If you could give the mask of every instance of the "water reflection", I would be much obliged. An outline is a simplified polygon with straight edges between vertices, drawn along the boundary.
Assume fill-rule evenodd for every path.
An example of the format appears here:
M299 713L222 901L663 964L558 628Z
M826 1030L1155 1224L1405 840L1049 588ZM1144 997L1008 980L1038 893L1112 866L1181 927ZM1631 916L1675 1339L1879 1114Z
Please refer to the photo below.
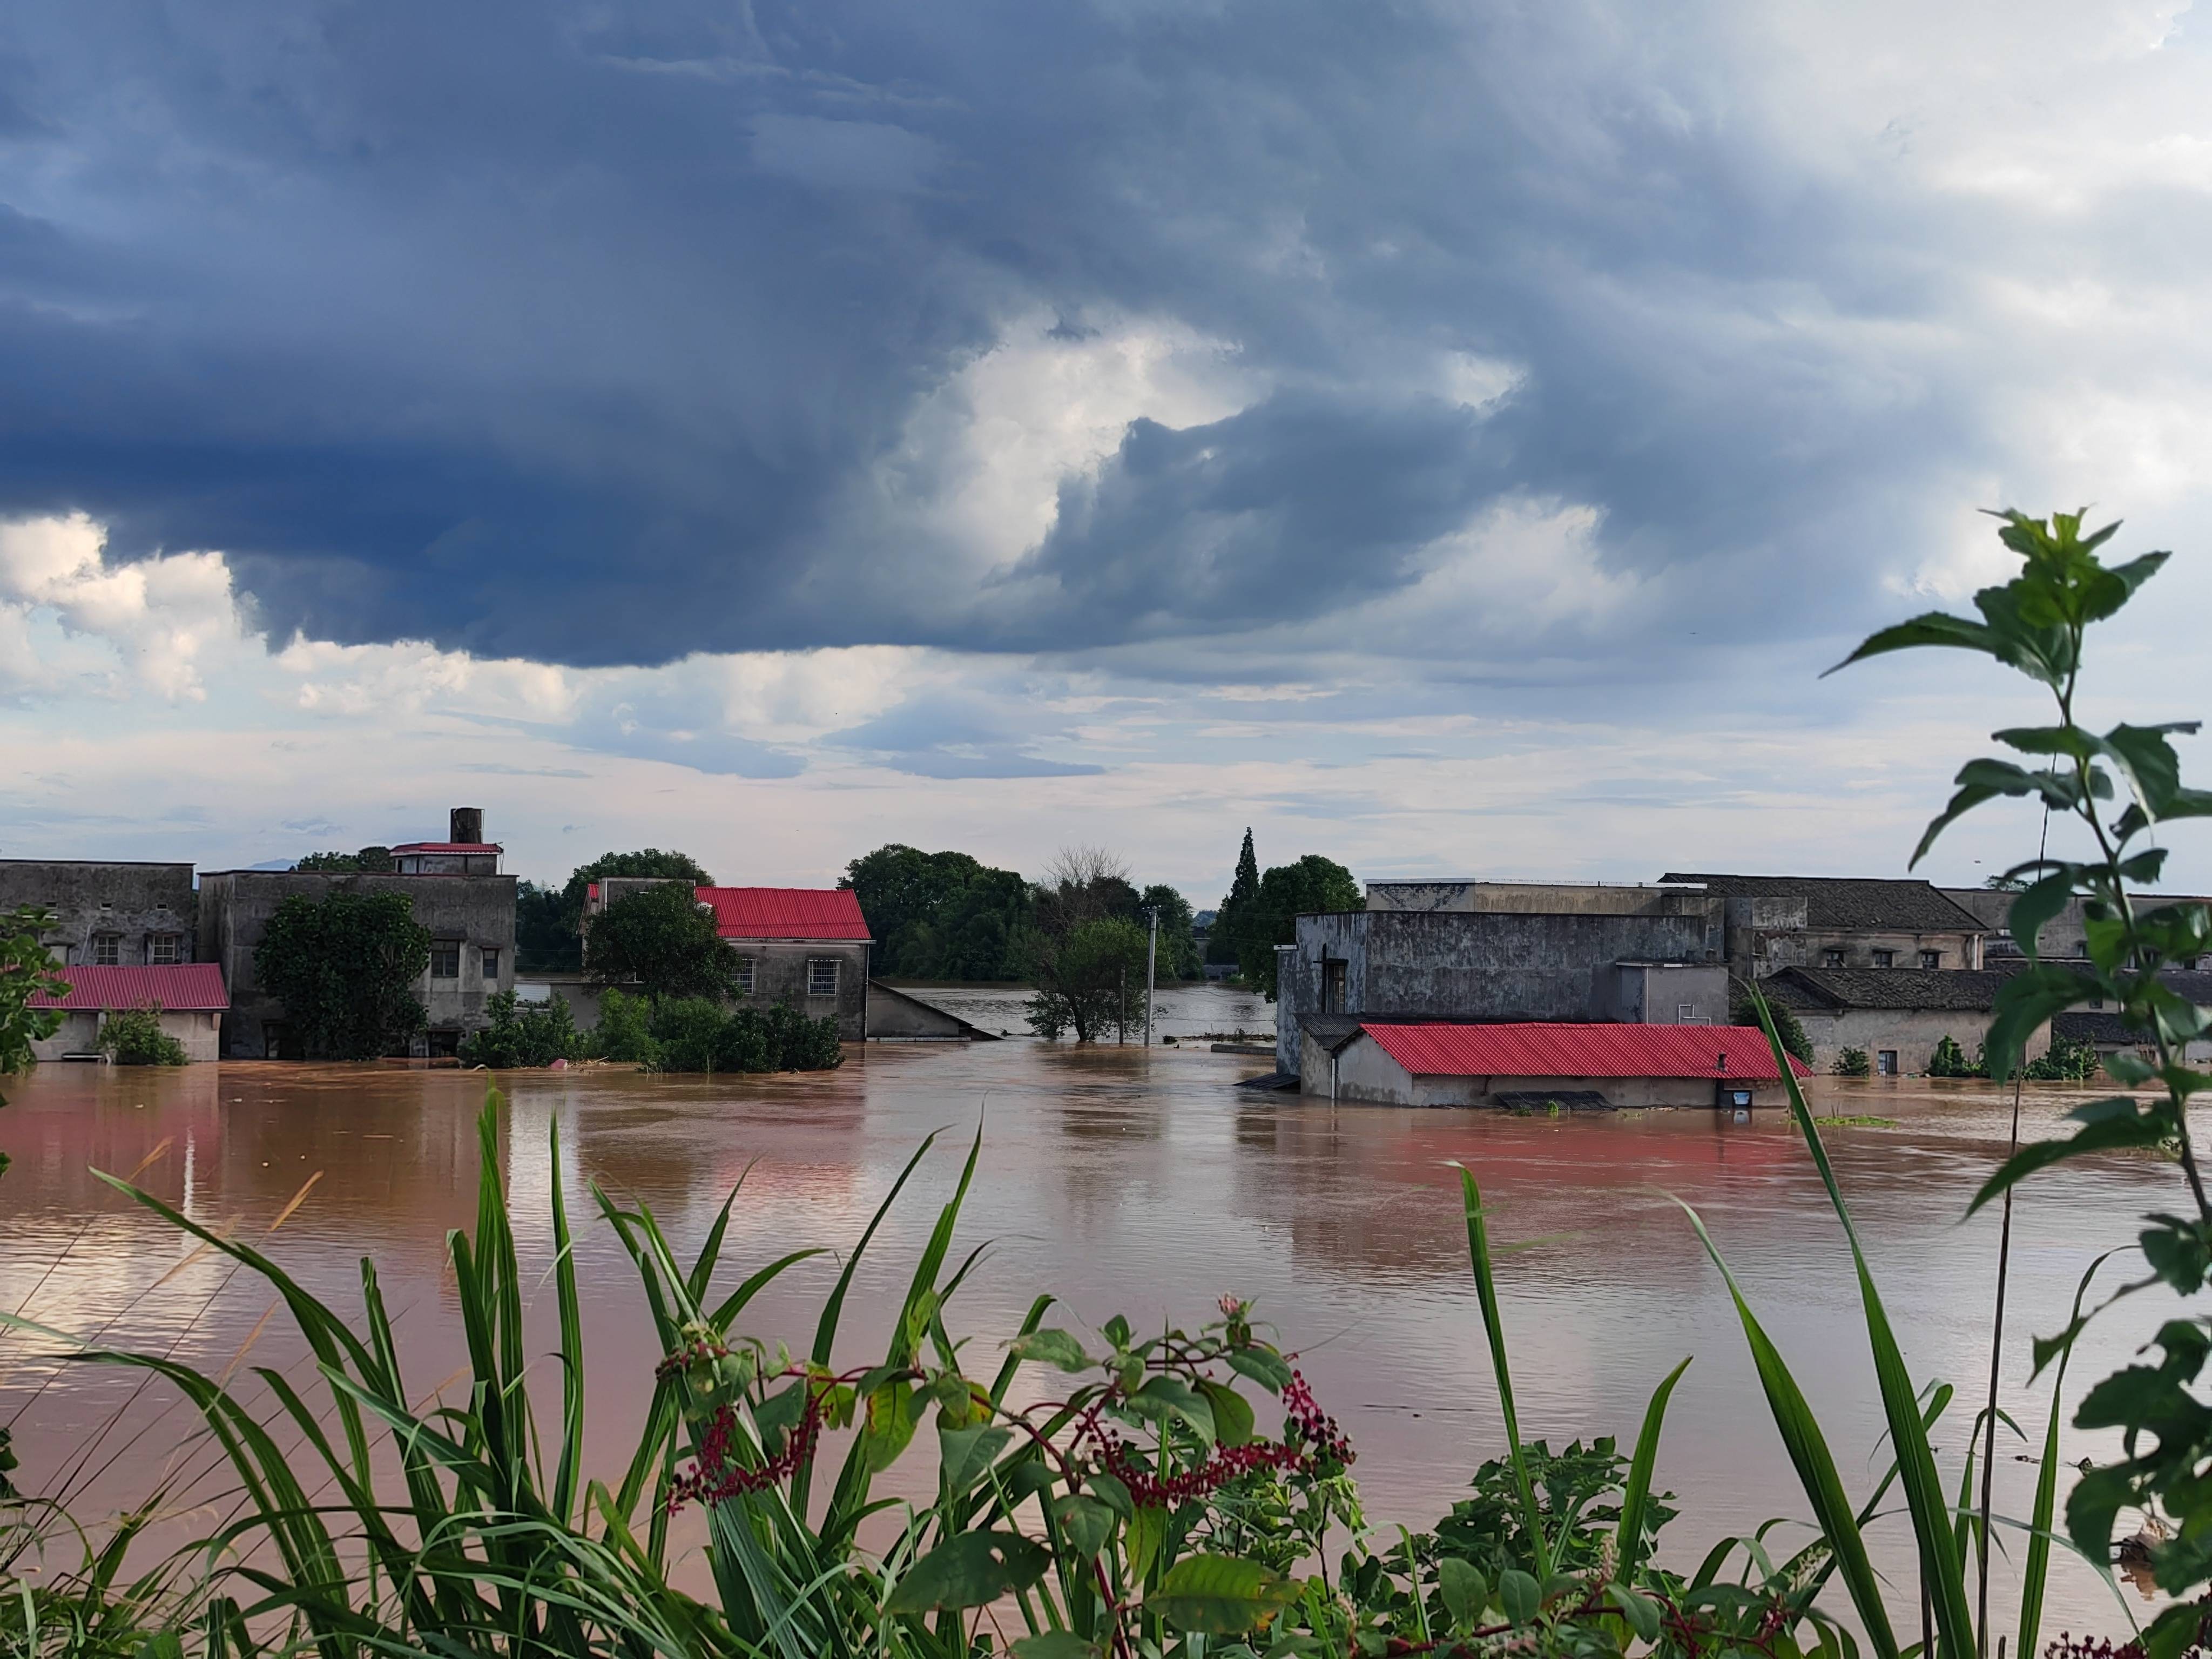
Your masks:
M1849 1482L1863 1491L1876 1473L1882 1427L1844 1245L1802 1150L1778 1120L1723 1125L1704 1112L1559 1120L1310 1104L1229 1086L1263 1063L1231 1056L1012 1042L969 1048L878 1047L826 1079L659 1079L596 1070L514 1078L501 1138L502 1171L530 1269L547 1267L554 1149L565 1180L589 1329L587 1455L603 1470L627 1455L657 1356L632 1267L588 1194L653 1208L682 1250L694 1248L742 1175L721 1276L727 1284L794 1248L849 1248L902 1163L931 1130L950 1132L857 1273L841 1358L869 1358L979 1121L986 1138L960 1243L992 1243L952 1321L988 1355L1046 1289L1076 1322L1199 1320L1224 1291L1255 1298L1361 1449L1360 1480L1376 1519L1425 1523L1498 1447L1495 1403L1465 1258L1454 1162L1478 1170L1504 1245L1504 1306L1531 1433L1632 1435L1650 1387L1686 1353L1698 1359L1676 1396L1659 1475L1684 1501L1670 1547L1690 1559L1718 1535L1803 1510L1722 1287L1669 1194L1698 1206L1823 1419ZM0 1188L0 1297L35 1316L176 1353L212 1372L232 1363L270 1305L268 1294L87 1174L87 1165L127 1172L204 1222L258 1238L311 1175L322 1177L265 1247L342 1310L357 1306L359 1256L375 1260L413 1386L429 1391L462 1364L443 1237L473 1223L481 1078L446 1072L245 1065L163 1074L56 1066L13 1090L0 1140L17 1162ZM1974 1385L1983 1370L1995 1224L1959 1218L2003 1143L2005 1103L1969 1085L1823 1083L1828 1109L1896 1118L1897 1129L1838 1129L1832 1150L1916 1372ZM70 1494L91 1509L125 1501L186 1437L189 1418L125 1375L36 1363L16 1338L0 1344L27 1489L56 1492L75 1455L112 1421L106 1450L137 1434L139 1453L95 1459ZM2112 1159L2029 1189L2018 1212L2006 1406L2039 1439L2048 1402L2023 1387L2031 1335L2057 1328L2087 1256L2131 1236L2135 1215L2170 1195L2170 1170ZM841 1257L805 1262L754 1304L755 1330L803 1345ZM2118 1629L2107 1593L2080 1564L2061 1561L2052 1597L2053 1627ZM2070 1375L2084 1389L2148 1334L2152 1308L2094 1330ZM252 1361L307 1370L279 1320L254 1337ZM2025 1512L2033 1471L2006 1456L1998 1471L1997 1509ZM1910 1583L1909 1537L1886 1522L1873 1540L1896 1583ZM2069 1096L2034 1093L2028 1133L2051 1133Z

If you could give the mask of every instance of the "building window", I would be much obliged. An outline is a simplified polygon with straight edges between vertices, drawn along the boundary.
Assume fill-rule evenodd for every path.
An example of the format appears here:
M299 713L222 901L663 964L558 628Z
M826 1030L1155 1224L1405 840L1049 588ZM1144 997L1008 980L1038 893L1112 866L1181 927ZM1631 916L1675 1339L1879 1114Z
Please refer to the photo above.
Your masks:
M838 991L840 963L832 958L809 958L807 964L807 994L811 997L835 997Z
M121 935L113 933L100 933L93 936L91 948L91 961L93 965L107 966L120 966Z
M1845 954L1842 949L1825 949L1822 952L1822 966L1826 968L1842 968L1845 963Z
M1895 953L1892 951L1877 949L1871 952L1873 965L1877 968L1885 969L1893 966Z
M1876 1072L1878 1075L1893 1076L1899 1074L1898 1052L1890 1050L1880 1050L1876 1056Z
M755 990L755 958L749 957L741 957L737 959L734 981L740 994L749 995Z
M430 951L430 976L434 979L458 979L460 974L461 942L451 940L433 941Z
M501 954L497 948L485 947L481 951L483 978L488 985L495 984L499 979Z
M1942 963L1942 954L1939 951L1925 950L1918 952L1918 964L1923 969L1939 969Z
M153 965L176 965L182 962L182 936L175 933L160 933L150 936L148 947L148 962Z
M1325 959L1323 963L1322 1012L1326 1013L1341 1013L1346 1012L1348 965L1346 961Z

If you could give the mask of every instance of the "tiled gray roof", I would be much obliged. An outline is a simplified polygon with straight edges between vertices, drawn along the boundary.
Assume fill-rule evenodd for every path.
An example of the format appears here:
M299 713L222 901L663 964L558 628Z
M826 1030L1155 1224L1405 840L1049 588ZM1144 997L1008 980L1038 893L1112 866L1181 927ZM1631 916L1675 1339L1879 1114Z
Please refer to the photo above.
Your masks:
M1836 1011L1850 1009L1933 1010L1987 1012L1992 1006L1997 991L2010 975L1996 970L1841 968L1791 968L1760 981L1761 990L1776 1000L1800 1009Z
M1669 872L1659 878L1662 884L1698 884L1721 896L1752 898L1802 898L1808 902L1808 926L1814 929L1982 933L1986 925L1928 882L1917 880Z

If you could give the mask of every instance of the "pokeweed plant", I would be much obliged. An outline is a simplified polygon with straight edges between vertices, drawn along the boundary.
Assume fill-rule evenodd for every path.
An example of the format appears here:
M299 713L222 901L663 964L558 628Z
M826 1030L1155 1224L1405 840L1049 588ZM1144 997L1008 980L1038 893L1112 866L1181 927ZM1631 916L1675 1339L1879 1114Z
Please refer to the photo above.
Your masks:
M2052 723L1997 731L1993 738L2020 758L1977 757L1959 771L1954 797L1928 827L1912 858L1916 866L1951 823L1988 801L2010 797L2040 803L2048 817L2072 823L2084 857L2037 856L2006 873L2024 884L2009 908L2008 928L2028 962L1997 994L1985 1050L1989 1075L2003 1079L2020 1071L2030 1037L2065 1009L2099 1000L2153 1052L2151 1060L2124 1051L2106 1058L2106 1069L2131 1091L2075 1108L2070 1137L2028 1145L2007 1160L1975 1195L1976 1211L2032 1174L2082 1154L2136 1149L2166 1150L2179 1164L2183 1205L2147 1216L2136 1247L2148 1272L2100 1305L2160 1284L2183 1297L2200 1294L2212 1272L2212 1203L2190 1133L2189 1103L2212 1079L2186 1058L2212 1022L2164 976L2212 952L2212 917L2201 903L2157 904L2137 891L2160 881L2167 852L2154 838L2166 822L2212 816L2212 793L2184 786L2172 738L2198 730L2197 720L2090 729L2078 718L2087 630L2117 615L2171 556L2160 551L2109 564L2100 554L2119 525L2083 533L2081 513L2041 520L2003 511L1997 535L2022 563L2014 579L1974 596L1978 619L1933 612L1873 634L1838 666L1923 646L1969 650L2027 677L2051 696ZM2152 1342L2157 1362L2127 1366L2091 1388L2075 1417L2076 1427L2120 1430L2124 1455L2085 1474L2066 1501L2066 1526L2077 1549L2108 1571L2117 1516L2130 1507L2162 1522L2168 1536L2149 1547L2156 1585L2184 1601L2161 1613L2142 1638L2150 1659L2169 1659L2197 1640L2204 1609L2194 1599L2212 1576L2212 1419L2199 1380L2212 1345L2212 1320L2194 1313L2165 1322ZM2079 898L2087 961L2049 962L2039 952L2041 930ZM2065 1352L2089 1318L2078 1305L2064 1332L2034 1345L2036 1372Z

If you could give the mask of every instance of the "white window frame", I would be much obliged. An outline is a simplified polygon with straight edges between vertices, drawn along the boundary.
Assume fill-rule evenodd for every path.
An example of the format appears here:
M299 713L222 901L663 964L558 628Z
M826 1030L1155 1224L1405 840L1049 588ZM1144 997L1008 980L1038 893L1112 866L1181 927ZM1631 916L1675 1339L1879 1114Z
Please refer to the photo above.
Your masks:
M757 959L750 956L738 956L736 960L734 973L735 983L741 994L750 995L755 992L756 984Z
M162 933L149 935L147 955L148 965L178 965L183 963L183 938L180 933Z
M806 962L806 994L811 998L830 998L838 995L841 981L842 961L835 957L809 957ZM817 976L824 970L828 971L829 988L822 991L817 988Z
M92 936L89 945L89 965L107 966L121 966L122 935L113 933L97 933Z

